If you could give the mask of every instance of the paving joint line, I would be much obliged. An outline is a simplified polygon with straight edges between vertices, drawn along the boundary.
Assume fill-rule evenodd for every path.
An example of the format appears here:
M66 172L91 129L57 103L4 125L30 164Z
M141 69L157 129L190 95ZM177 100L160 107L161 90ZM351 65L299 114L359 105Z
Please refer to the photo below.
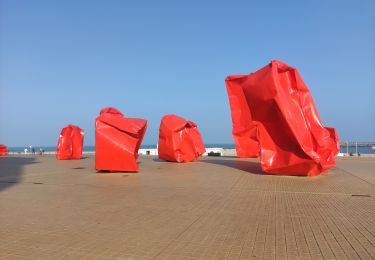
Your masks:
M337 167L335 168L339 169L344 172L350 175L363 181L369 184L370 184L370 185L375 187L375 184L372 183L366 180L361 178L354 174L341 168Z

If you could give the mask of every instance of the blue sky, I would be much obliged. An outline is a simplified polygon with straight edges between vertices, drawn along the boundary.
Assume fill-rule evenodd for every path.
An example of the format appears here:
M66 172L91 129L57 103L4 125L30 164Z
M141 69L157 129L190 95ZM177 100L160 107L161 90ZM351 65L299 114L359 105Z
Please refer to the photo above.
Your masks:
M94 120L101 108L111 106L118 108L127 116L145 118L150 123L143 144L156 144L158 137L158 129L161 117L166 114L173 113L197 122L206 143L232 143L230 110L224 80L229 74L246 74L261 68L275 58L298 68L313 96L323 123L337 129L341 140L364 141L375 141L375 1L133 1L38 1L0 0L0 142L10 146L43 145L55 145L61 128L70 123L78 125L85 130L85 145L94 145Z

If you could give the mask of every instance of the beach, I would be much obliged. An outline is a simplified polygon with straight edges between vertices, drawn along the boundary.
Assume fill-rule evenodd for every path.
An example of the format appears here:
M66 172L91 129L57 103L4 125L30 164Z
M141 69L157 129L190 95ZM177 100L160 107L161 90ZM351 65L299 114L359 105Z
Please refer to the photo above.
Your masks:
M337 158L337 165L327 174L315 177L274 176L261 173L259 159L240 159L232 157L202 157L191 163L167 163L154 156L139 156L140 173L97 173L94 169L94 155L85 153L83 160L57 161L53 155L14 155L0 158L0 203L1 207L0 222L0 259L255 259L371 259L375 258L375 158L349 157Z

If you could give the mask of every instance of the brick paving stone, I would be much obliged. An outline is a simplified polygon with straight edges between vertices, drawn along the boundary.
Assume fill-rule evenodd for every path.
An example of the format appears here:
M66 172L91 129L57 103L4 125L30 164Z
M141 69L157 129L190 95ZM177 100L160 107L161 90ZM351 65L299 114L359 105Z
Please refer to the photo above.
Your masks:
M68 161L57 161L54 156L10 156L0 158L0 259L242 259L375 259L375 158L339 158L336 166L326 175L310 178L304 177L276 176L261 174L258 160L223 157L203 157L195 162L182 164L162 162L153 156L139 158L140 173L96 173L94 169L94 158L89 156L82 160Z

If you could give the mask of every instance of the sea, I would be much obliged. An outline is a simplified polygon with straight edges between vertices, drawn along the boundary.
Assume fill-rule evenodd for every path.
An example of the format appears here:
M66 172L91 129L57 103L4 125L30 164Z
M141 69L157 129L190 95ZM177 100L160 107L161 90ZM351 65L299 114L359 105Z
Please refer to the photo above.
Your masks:
M233 144L222 144L218 143L216 144L205 144L206 149L207 148L218 148L231 149L235 149L235 145ZM357 152L361 154L375 154L375 150L371 147L357 147ZM56 146L33 146L36 152L40 152L39 151L41 147L44 151L56 151ZM348 147L348 152L346 146L342 146L340 150L341 153L351 153L355 154L356 152L356 148L352 146ZM30 147L8 147L8 151L10 152L23 153L25 148L29 149L30 151ZM141 148L146 149L156 149L156 145L142 145ZM95 151L95 146L84 146L84 151Z

